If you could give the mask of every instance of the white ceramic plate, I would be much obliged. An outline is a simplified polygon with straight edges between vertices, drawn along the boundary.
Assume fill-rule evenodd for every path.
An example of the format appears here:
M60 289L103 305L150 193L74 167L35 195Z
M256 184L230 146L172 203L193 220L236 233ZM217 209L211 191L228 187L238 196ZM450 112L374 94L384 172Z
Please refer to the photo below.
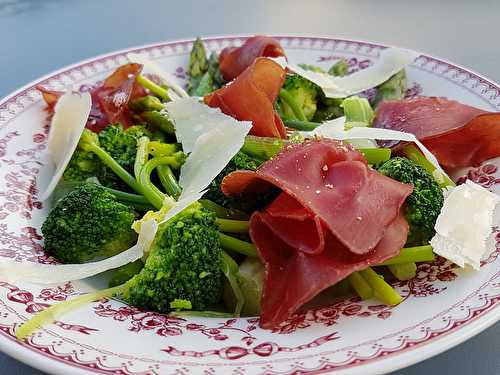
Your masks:
M463 272L442 261L420 265L417 279L396 284L405 301L394 309L373 301L361 302L356 298L346 299L329 307L294 316L281 330L275 332L260 330L257 318L225 319L206 318L178 319L139 310L116 301L101 301L64 316L61 320L38 332L26 343L17 342L13 335L16 326L44 307L103 284L97 279L46 288L26 283L9 284L0 280L0 349L20 360L50 373L69 374L101 373L108 374L201 374L283 374L336 371L340 374L378 374L398 369L429 357L458 344L496 322L500 317L500 233L497 234L495 250L483 264L480 272ZM36 179L45 172L40 161L46 153L47 117L41 97L33 87L39 83L54 89L79 88L102 79L118 66L126 62L125 53L132 51L146 52L182 83L186 82L185 70L192 41L176 41L135 48L87 60L56 72L28 85L0 102L0 257L18 261L51 262L43 253L40 227L48 208L37 200ZM408 97L421 94L443 96L488 110L500 111L500 86L462 67L422 54L407 70L409 81ZM339 57L348 57L352 70L361 69L375 62L384 46L363 42L326 38L278 37L290 60L328 67ZM470 178L500 193L500 174L494 161L468 172ZM226 46L241 44L245 37L219 37L206 40L207 48L218 51Z

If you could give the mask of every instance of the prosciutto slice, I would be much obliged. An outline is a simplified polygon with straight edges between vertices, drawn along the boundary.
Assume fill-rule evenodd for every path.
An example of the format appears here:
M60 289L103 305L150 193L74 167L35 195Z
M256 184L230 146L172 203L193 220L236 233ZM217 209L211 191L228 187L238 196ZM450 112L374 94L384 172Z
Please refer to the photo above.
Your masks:
M443 98L429 97L418 97L410 99L382 102L377 109L377 113L373 123L373 127L402 131L414 134L437 158L442 166L449 169L476 165L485 160L500 156L500 113L489 113L483 110ZM381 141L381 145L387 147L394 147L398 145L398 141Z
M241 121L252 121L253 125L250 133L257 136L286 138L286 133L285 128L279 116L273 108L273 104L277 97L285 79L285 71L280 65L269 59L265 58L259 58L231 83L220 89L208 95L204 99L205 103L211 107L216 107L221 109L224 113L233 117Z
M412 187L384 176L369 168L362 154L339 141L324 139L308 141L299 145L288 147L274 158L263 164L256 172L236 171L225 177L221 185L222 191L229 196L235 196L256 188L263 189L259 181L264 181L267 186L274 185L293 198L308 211L319 217L326 228L351 252L357 254L367 254L380 242L387 228L398 216L401 206L412 191Z
M322 291L338 282L354 272L382 262L397 255L406 242L408 226L403 216L399 215L388 227L383 238L369 254L361 255L354 254L347 249L331 233L326 233L325 240L325 249L321 253L312 255L298 250L283 240L284 231L276 232L268 223L274 219L267 213L263 212L257 212L252 215L250 223L250 235L257 248L266 270L261 306L260 326L269 330L278 326L287 319L304 304L313 298ZM302 236L308 236L310 232L302 232Z
M315 139L298 145L288 146L271 160L265 163L256 171L235 171L224 178L221 188L228 197L243 194L259 193L270 188L279 188L282 192L262 211L257 211L251 216L249 233L265 266L266 273L261 304L261 318L260 323L263 328L275 328L287 319L300 307L321 292L354 272L379 263L397 255L406 242L408 231L408 225L401 211L401 207L406 198L412 191L412 186L403 184L381 175L368 166L363 156L351 147L339 141L328 139Z
M247 39L243 45L239 47L227 47L222 50L219 57L219 66L224 79L229 82L234 79L253 63L256 58L261 57L276 57L285 56L284 51L277 40L267 36L255 36Z
M102 83L90 88L89 92L92 99L92 107L86 127L97 133L111 123L120 122L126 127L132 125L132 118L128 108L128 101L147 94L141 86L136 83L136 79L142 69L142 65L132 63L123 65L117 69L107 78ZM53 111L54 106L63 93L59 91L49 90L40 85L36 87L42 94L42 96L48 107L49 111Z
M308 212L297 200L285 193L281 193L265 210L267 214L262 216L262 219L272 232L290 247L308 254L316 254L321 253L324 249L324 231L321 221L319 217Z

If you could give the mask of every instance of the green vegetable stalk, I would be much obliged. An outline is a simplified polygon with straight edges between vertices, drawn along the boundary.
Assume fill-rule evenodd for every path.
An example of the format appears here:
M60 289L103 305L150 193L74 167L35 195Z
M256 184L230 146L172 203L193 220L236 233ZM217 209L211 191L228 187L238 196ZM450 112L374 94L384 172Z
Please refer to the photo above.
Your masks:
M239 220L225 219L221 218L217 218L216 221L221 232L230 233L248 233L249 225L249 221Z
M402 281L409 280L415 277L416 275L417 267L415 263L413 262L409 262L411 263L406 263L389 265L388 267L391 272L397 279Z
M383 277L379 275L369 267L367 269L360 271L360 273L369 285L370 285L374 292L374 296L384 303L388 305L397 305L402 301L402 297L386 282L385 282Z
M55 321L58 317L85 305L91 302L105 298L110 298L120 293L124 289L124 285L114 287L75 297L68 301L64 301L61 303L57 303L38 313L31 319L22 324L15 332L17 339L22 340L31 335L31 333L40 328Z
M158 85L144 76L142 75L138 75L136 79L137 83L138 83L142 86L147 89L153 94L158 97L164 102L167 102L171 100L167 90L163 87Z
M372 298L374 294L374 292L372 288L367 281L363 277L360 272L355 272L348 276L348 280L350 284L362 300L366 300Z
M430 262L435 260L435 256L430 245L423 245L425 246L420 246L404 248L401 250L399 255L384 262L378 265L385 266L403 264L407 263Z
M239 239L234 237L232 237L222 233L219 233L219 240L223 248L229 251L246 255L248 256L257 257L257 253L256 248L254 244Z

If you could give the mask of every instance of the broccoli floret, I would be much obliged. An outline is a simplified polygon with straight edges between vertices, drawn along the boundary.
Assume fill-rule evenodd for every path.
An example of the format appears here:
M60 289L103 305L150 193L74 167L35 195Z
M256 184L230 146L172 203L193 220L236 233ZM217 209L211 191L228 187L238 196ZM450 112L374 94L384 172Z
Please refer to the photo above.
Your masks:
M287 76L279 97L277 104L279 109L279 113L282 118L300 120L312 120L316 112L317 108L318 86L299 75L294 74Z
M212 212L205 209L199 203L195 203L166 223L160 225L144 267L141 272L127 282L123 297L129 304L165 313L171 311L171 303L177 300L190 301L193 310L203 310L216 303L221 299L222 279L221 264L222 250L219 240L215 216Z
M56 205L50 212L42 227L46 251L64 263L82 263L101 258L105 258L116 254L130 247L135 243L137 236L131 227L135 219L135 213L132 208L117 201L114 195L110 193L100 186L93 183L85 183L78 186L67 195L58 201Z
M108 152L120 165L128 171L132 173L137 150L137 140L143 136L151 136L150 132L141 126L133 126L124 130L121 124L115 124L107 127L99 133L99 142L102 148Z
M248 170L255 171L262 163L262 161L243 152L239 151L231 160L228 164L217 176L210 184L207 192L204 196L204 198L212 201L224 207L231 208L240 208L233 199L225 196L220 189L221 182L225 176L237 170Z
M133 126L124 130L121 124L114 124L107 127L98 134L85 130L82 136L92 142L99 146L105 151L123 168L127 171L132 173L136 155L138 138L144 135L149 135L149 131L141 126ZM93 151L85 148L81 141L79 147L74 153L63 175L64 180L69 181L84 181L91 177L96 177L102 185L122 190L128 190L127 186L120 179L109 167L105 165Z
M407 246L413 246L425 244L434 236L435 232L434 227L438 216L443 205L444 197L441 189L431 174L428 173L425 169L408 159L401 157L395 157L383 163L378 169L379 172L398 181L409 184L412 184L414 188L412 193L407 199L404 206L405 212L405 216L409 224L410 228L407 241Z

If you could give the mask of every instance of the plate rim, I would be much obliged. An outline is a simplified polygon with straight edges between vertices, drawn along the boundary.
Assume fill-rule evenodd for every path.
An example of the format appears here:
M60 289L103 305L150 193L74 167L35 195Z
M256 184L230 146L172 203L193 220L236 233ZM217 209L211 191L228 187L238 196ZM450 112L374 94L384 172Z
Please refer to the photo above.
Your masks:
M368 371L373 374L382 374L409 366L439 354L471 338L494 324L500 320L500 304L496 300L493 304L479 314L468 319L465 323L453 328L437 337L425 340L426 344L413 348L399 350L390 356L393 361L388 361L382 356L367 360L363 365L338 369L345 375L359 373L359 370ZM30 366L49 373L62 374L72 373L77 374L90 374L90 369L74 362L70 363L54 356L41 354L40 350L18 341L9 336L4 332L0 330L0 350L6 354ZM133 51L180 44L192 43L195 38L183 38L179 39L167 40L134 46L96 55L62 67L35 79L0 99L0 108L13 99L50 79L84 65L111 57L115 57ZM327 35L285 34L280 33L269 35L278 39L285 38L309 39L313 40L342 41L349 43L363 44L384 48L397 46L381 42L354 38L336 37ZM411 49L421 55L449 65L464 71L491 85L500 91L500 84L475 71L435 55ZM256 34L250 34L203 35L202 40L243 39ZM332 371L331 369L306 370L306 373L322 373ZM94 372L111 373L97 369L91 370Z

